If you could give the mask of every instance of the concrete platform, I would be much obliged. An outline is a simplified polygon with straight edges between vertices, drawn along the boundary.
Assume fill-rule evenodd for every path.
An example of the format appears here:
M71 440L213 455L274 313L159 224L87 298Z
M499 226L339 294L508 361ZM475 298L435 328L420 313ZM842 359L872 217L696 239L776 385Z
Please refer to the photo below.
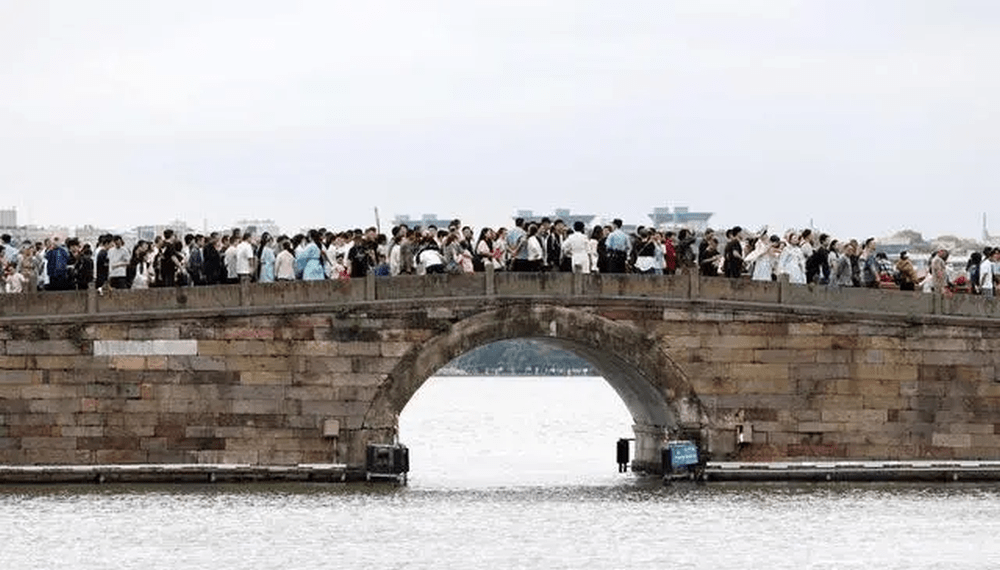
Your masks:
M0 485L47 484L154 483L232 483L258 482L337 482L362 481L366 479L364 471L349 468L343 464L306 464L291 466L267 466L243 464L137 464L133 465L101 465L71 466L66 465L0 466ZM774 462L770 463L712 462L695 478L707 482L1000 482L1000 461L846 461L842 462Z
M1000 461L842 461L838 462L790 462L756 463L724 462L708 463L700 479L709 482L924 482L1000 482Z
M351 470L344 464L317 464L286 466L267 466L243 464L137 464L133 465L96 465L78 466L56 465L20 466L0 466L0 484L64 484L105 483L186 483L271 482L295 481L304 482L341 482L364 479L365 473Z

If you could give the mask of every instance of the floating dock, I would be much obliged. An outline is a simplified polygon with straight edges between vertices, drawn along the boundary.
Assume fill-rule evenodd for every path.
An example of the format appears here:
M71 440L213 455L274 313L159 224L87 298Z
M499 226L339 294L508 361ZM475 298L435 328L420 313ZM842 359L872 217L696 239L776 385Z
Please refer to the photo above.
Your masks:
M700 480L708 482L960 482L1000 482L1000 461L852 461L830 462L777 462L767 463L745 462L709 462L700 476Z

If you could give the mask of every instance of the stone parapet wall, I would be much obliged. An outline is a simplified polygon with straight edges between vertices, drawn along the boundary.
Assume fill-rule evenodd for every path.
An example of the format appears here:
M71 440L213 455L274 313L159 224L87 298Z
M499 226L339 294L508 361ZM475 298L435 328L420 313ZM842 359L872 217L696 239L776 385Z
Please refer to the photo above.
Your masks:
M59 316L204 310L208 311L245 308L272 309L310 305L350 305L362 302L478 297L486 299L523 296L566 299L617 298L647 298L710 302L718 301L808 308L823 311L869 312L917 317L925 315L948 315L978 318L1000 318L1000 303L990 298L962 294L946 297L925 293L861 288L838 288L792 285L786 282L764 282L689 274L668 276L642 275L578 275L566 273L495 273L490 271L481 274L384 277L361 279L115 291L100 294L96 291L30 293L0 296L0 321L18 317L33 319Z

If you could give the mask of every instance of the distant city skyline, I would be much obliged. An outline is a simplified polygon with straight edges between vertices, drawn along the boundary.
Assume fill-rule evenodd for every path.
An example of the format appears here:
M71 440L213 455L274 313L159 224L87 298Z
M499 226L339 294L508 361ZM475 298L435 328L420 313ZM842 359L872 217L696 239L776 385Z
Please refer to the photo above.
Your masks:
M127 226L104 226L92 224L54 224L42 226L23 222L15 208L0 209L0 231L12 229L10 221L16 221L19 228L31 227L37 230L59 230L71 235L85 229L89 235L108 232L132 235L136 234L140 239L150 239L151 232L157 234L168 228L179 230L185 228L195 233L214 232L223 232L234 228L249 229L256 235L264 232L291 235L314 228L324 227L334 232L377 225L375 218L367 222L337 227L322 225L293 228L282 225L279 221L268 219L245 219L215 226L197 225L188 220L177 219L155 223L148 222ZM411 227L432 225L444 227L456 218L477 230L483 227L511 227L516 218L522 217L528 220L539 220L544 217L568 220L582 219L589 230L595 223L609 224L615 216L586 214L563 208L556 208L551 211L517 210L505 222L498 224L477 224L459 216L445 216L430 211L419 214L396 214L385 220L380 216L378 221L383 233L388 233L392 226L404 223ZM671 216L667 211L676 211L681 220L692 219L692 223L667 224L671 227L685 227L697 231L710 227L717 230L724 230L734 226L713 223L710 218L716 214L707 212L692 212L688 206L664 207L653 207L641 221L623 220L626 226L634 227L638 226L657 227L652 218ZM933 235L924 232L917 228L904 228L854 235L830 233L838 239L875 237L879 239L888 238L900 233L917 232L926 240L953 237L966 241L991 242L1000 241L1000 233L994 234L989 229L987 216L983 213L980 218L982 225L977 234L948 233ZM768 233L782 234L785 230L770 226ZM763 226L756 227L747 225L744 229L753 232L759 231ZM814 227L811 228L825 233L826 228ZM798 229L804 229L811 226L803 226Z

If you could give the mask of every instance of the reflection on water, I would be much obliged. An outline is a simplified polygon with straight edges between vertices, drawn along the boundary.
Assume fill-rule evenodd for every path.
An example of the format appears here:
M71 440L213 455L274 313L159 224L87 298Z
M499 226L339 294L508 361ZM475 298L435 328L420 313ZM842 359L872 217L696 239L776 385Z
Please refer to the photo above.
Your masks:
M789 568L988 568L1000 560L995 538L1000 530L1000 494L996 488L960 485L677 485L667 488L651 481L626 477L613 486L555 486L463 489L307 484L153 488L140 486L6 489L0 496L0 534L4 568L321 568L347 563L352 567L464 568L477 567L588 568L627 564L641 569L681 564L692 568L758 567Z
M407 487L364 484L278 484L274 485L13 487L0 488L0 569L215 568L643 568L995 568L1000 562L1000 487L987 485L859 484L681 484L665 487L654 479L616 473L613 442L630 423L621 405L602 381L590 379L545 379L486 382L463 378L436 381L418 394L402 417L403 441L411 446L413 475ZM608 417L595 417L603 406L611 406ZM479 395L491 399L485 412Z
M631 418L620 398L602 378L546 378L528 377L497 379L471 378L432 378L414 395L400 416L400 440L410 447L411 485L418 488L431 487L535 486L548 485L612 485L621 480L615 460L615 445L619 437L633 437Z

